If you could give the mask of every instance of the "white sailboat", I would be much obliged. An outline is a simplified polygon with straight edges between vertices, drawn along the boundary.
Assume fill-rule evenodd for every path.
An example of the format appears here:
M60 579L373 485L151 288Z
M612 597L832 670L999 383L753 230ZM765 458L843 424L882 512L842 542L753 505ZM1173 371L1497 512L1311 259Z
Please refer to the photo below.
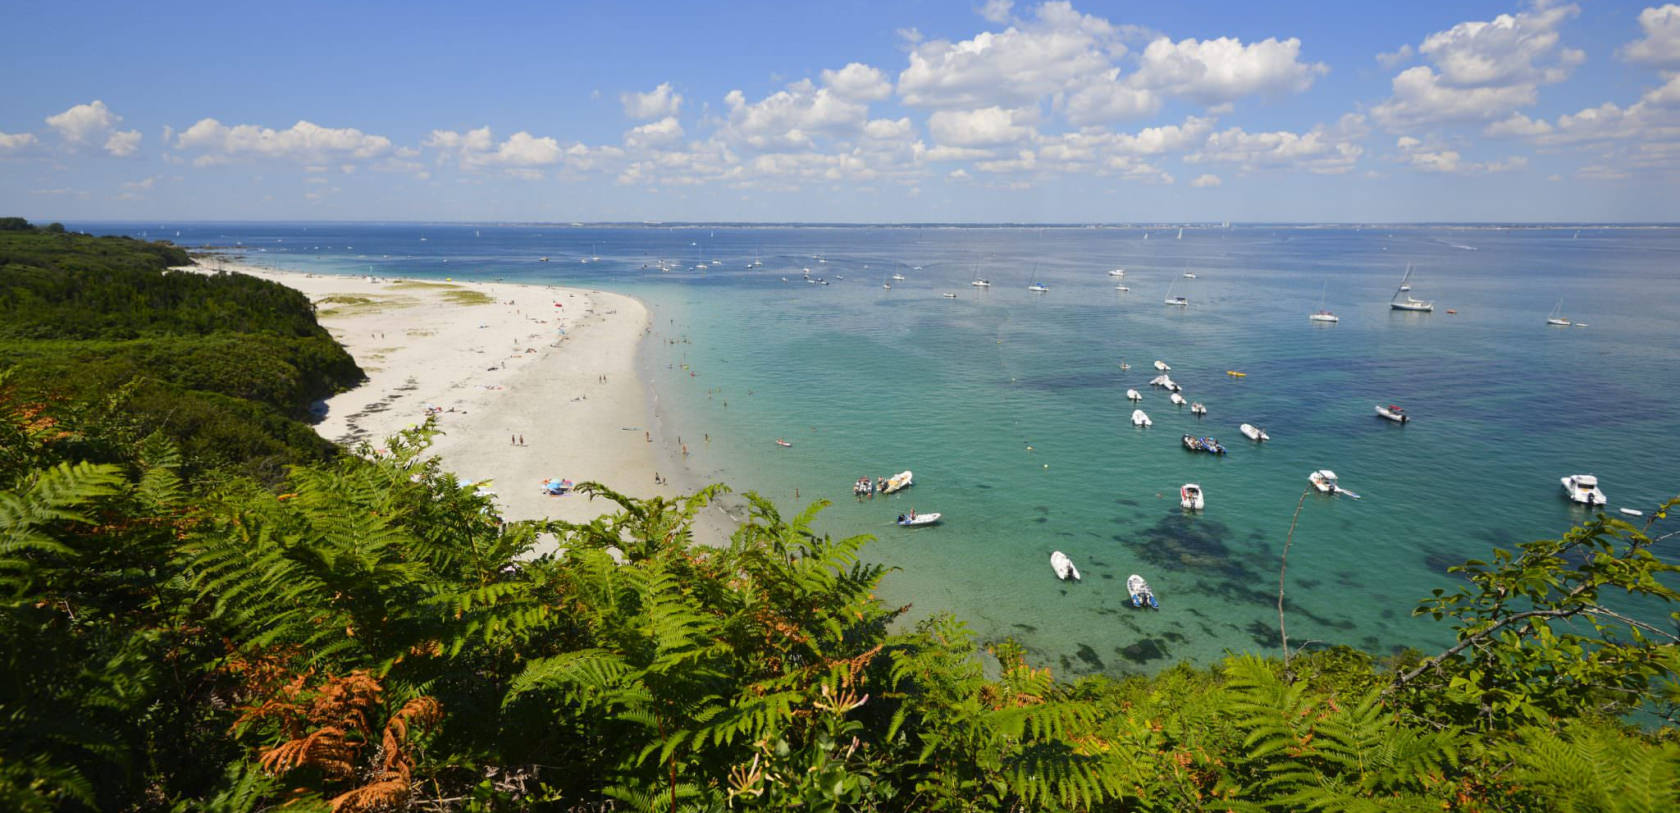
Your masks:
M1124 269L1116 268L1108 272L1109 277L1123 278L1126 273Z
M1175 239L1181 240L1183 236L1183 229L1181 226L1178 230L1177 235Z
M1327 289L1327 281L1321 289L1321 297L1320 308L1309 316L1310 321L1330 323L1338 323L1340 318L1324 307L1325 293Z
M1400 311L1421 312L1432 312L1434 308L1433 302L1420 300L1410 295L1411 287L1409 283L1411 272L1411 266L1409 263L1401 284L1391 302L1391 309Z
M1027 288L1028 291L1036 293L1044 293L1050 290L1047 286L1037 280L1037 267L1035 266L1031 282Z
M1163 304L1171 306L1178 306L1182 307L1188 305L1188 300L1185 296L1179 295L1175 296L1173 293L1173 286L1176 282L1169 284L1169 290Z
M991 283L987 280L980 278L979 273L979 265L977 262L974 269L974 274L970 284L972 287L981 288L987 288L991 287Z
M1560 326L1567 327L1571 325L1571 321L1563 316L1561 312L1561 297L1557 305L1547 318L1546 323L1551 326Z

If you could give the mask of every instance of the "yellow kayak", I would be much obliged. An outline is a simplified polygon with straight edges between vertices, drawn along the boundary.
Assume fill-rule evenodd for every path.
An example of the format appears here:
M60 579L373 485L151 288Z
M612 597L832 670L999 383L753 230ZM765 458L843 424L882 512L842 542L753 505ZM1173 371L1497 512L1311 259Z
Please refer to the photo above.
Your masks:
M1244 377L1248 374L1240 371L1232 370L1227 370L1226 372L1228 376L1235 377Z

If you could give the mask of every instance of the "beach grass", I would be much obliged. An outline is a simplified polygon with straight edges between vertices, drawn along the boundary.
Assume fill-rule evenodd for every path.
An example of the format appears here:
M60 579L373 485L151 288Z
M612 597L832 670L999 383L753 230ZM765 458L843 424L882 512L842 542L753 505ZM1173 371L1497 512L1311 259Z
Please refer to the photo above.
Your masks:
M428 282L413 280L392 283L386 286L389 289L452 289L460 287L449 283Z
M494 298L482 292L473 290L451 290L443 293L442 297L453 304L462 305L478 305L491 304L495 302Z

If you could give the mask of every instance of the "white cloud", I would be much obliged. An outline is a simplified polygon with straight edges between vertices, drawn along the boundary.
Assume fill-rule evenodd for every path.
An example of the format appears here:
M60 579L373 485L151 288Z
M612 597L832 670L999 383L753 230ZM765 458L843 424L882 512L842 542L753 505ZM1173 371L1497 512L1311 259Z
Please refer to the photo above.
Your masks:
M1160 90L1186 96L1208 104L1230 101L1250 94L1300 92L1309 88L1317 76L1328 73L1328 67L1322 63L1299 62L1300 40L1295 38L1280 41L1273 38L1245 45L1238 39L1227 37L1205 40L1185 39L1175 43L1164 36L1151 41L1141 55L1139 70L1128 80L1135 86Z
M1391 97L1372 109L1375 119L1391 129L1404 129L1434 122L1494 121L1536 101L1539 86L1563 81L1586 57L1582 51L1560 47L1560 26L1580 12L1576 5L1559 5L1551 0L1535 0L1529 9L1515 14L1502 14L1489 21L1466 21L1427 36L1416 50L1433 65L1412 67L1393 77Z
M659 85L651 91L644 93L627 92L619 95L626 115L633 119L644 120L677 115L684 97L674 91L668 82Z
M856 101L875 101L887 98L892 93L892 86L883 72L876 68L860 63L853 62L838 71L826 69L821 72L821 79L824 85L840 97Z
M46 123L55 130L65 141L75 144L91 143L95 138L116 125L123 118L113 112L100 100L96 100L91 103L76 105L60 113L46 118Z
M1199 150L1185 157L1186 163L1236 163L1244 172L1268 169L1302 169L1315 174L1340 174L1351 170L1363 153L1363 147L1356 143L1367 134L1363 117L1356 114L1348 114L1332 127L1320 125L1305 133L1283 131L1250 133L1237 126L1211 135Z
M1220 186L1222 182L1218 176L1211 174L1203 174L1189 182L1191 187L1198 188L1211 188Z
M897 140L909 138L914 132L913 124L907 116L895 120L887 119L878 119L867 121L864 130L865 137L876 140Z
M195 163L205 165L245 157L286 159L306 162L376 157L390 150L391 142L387 137L368 134L354 128L325 128L307 121L299 121L289 129L279 130L247 124L230 127L212 118L205 118L178 134L175 147L184 150L198 150L202 153Z
M1626 44L1619 52L1622 58L1638 63L1662 67L1680 67L1680 5L1667 4L1660 7L1645 8L1640 14L1638 20L1644 34L1643 38Z
M129 156L137 152L142 138L140 130L112 131L103 148L112 155L120 157Z
M1037 102L1041 97L1077 87L1111 69L1111 59L1125 52L1114 26L1099 18L1077 13L1067 2L1049 2L1039 6L1035 20L997 32L984 32L964 41L932 40L915 43L909 54L909 64L898 76L898 92L903 101L911 106L953 109L974 109L992 106L1016 107Z
M959 168L948 173L947 177L953 180L968 180L971 176L966 170Z
M0 132L0 155L20 151L37 143L37 137L30 133L23 133L11 134Z
M1655 106L1680 106L1680 72L1666 74L1666 83L1658 88L1648 92L1642 96L1642 102Z
M1423 172L1443 174L1486 174L1516 170L1527 166L1527 158L1520 156L1511 157L1502 161L1482 162L1466 162L1458 151L1444 147L1427 144L1416 137L1402 136L1396 140L1397 155L1395 159L1413 169Z
M675 116L669 116L658 121L633 128L625 135L624 142L627 148L638 149L657 148L680 142L684 135L684 130Z
M434 130L421 144L454 156L462 168L470 170L488 167L497 167L513 170L558 164L564 158L564 151L557 140L551 137L537 137L525 131L516 132L499 144L495 143L490 127L486 126L465 132Z
M1013 5L1012 0L987 0L978 12L983 18L991 22L1001 24L1009 21Z
M1381 52L1376 55L1376 59L1383 68L1392 69L1410 60L1414 55L1414 50L1410 44L1404 44L1392 52Z
M1013 110L994 106L970 111L937 111L928 117L929 132L939 144L963 147L984 147L1014 144L1030 138L1034 132L1030 126L1035 113L1031 108Z
M1118 81L1118 70L1110 70L1101 80L1092 82L1064 97L1060 110L1069 122L1077 126L1103 123L1152 115L1160 109L1162 102L1160 95L1151 90L1129 86Z
M818 88L808 80L802 80L755 103L748 103L740 90L731 91L724 100L728 108L727 120L717 135L727 142L746 146L756 150L812 150L817 136L851 135L861 131L867 122L867 105L844 98L828 87Z
M121 188L134 192L149 190L160 180L162 180L162 176L152 176L136 181L124 182Z

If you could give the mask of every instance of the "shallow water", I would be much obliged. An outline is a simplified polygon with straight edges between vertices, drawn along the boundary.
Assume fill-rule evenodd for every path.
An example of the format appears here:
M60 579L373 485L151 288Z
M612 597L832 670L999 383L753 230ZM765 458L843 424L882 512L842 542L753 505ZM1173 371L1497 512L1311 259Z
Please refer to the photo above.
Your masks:
M763 493L790 511L818 497L835 501L819 523L829 533L876 535L866 555L897 568L880 591L889 604L912 604L911 617L954 611L984 638L1013 636L1061 674L1149 669L1176 659L1209 660L1228 650L1276 649L1278 558L1308 472L1331 467L1363 500L1307 495L1289 556L1290 640L1353 644L1379 651L1451 640L1445 626L1409 617L1418 598L1455 581L1445 568L1499 546L1555 534L1586 515L1561 498L1561 475L1596 472L1613 505L1647 509L1680 490L1679 377L1680 229L1646 229L1297 228L1258 226L1190 230L1088 229L932 228L581 228L557 226L173 224L157 226L83 224L79 228L244 247L248 259L312 271L590 284L640 296L653 308L654 334L646 353L668 442L682 435L697 474ZM892 498L853 499L852 481L913 469L917 486ZM1199 421L1146 383L1163 358L1188 397L1210 409ZM1394 313L1386 305L1409 262L1416 297L1437 301L1435 314ZM1131 611L1123 587L1132 572L1146 575L1163 601L1158 614ZM1183 432L1217 436L1231 451L1222 459L1190 453L1179 444ZM1198 516L1179 511L1175 490L1186 481L1204 485L1208 507ZM890 520L909 508L946 514L938 528L898 529ZM1080 585L1055 581L1047 556L1065 550L1085 575ZM1133 429L1126 388L1140 389L1154 428ZM1374 416L1375 403L1402 403L1415 418L1403 427ZM1586 328L1549 328L1543 320L1559 300ZM1255 446L1236 431L1242 421L1265 427L1272 442ZM1340 324L1309 323L1322 295ZM1187 309L1164 306L1168 288L1191 299ZM645 268L663 258L682 265L670 274ZM1125 294L1105 272L1125 267ZM976 272L995 283L989 291L968 285ZM1045 295L1025 290L1034 276L1051 286ZM803 267L829 285L803 282Z

